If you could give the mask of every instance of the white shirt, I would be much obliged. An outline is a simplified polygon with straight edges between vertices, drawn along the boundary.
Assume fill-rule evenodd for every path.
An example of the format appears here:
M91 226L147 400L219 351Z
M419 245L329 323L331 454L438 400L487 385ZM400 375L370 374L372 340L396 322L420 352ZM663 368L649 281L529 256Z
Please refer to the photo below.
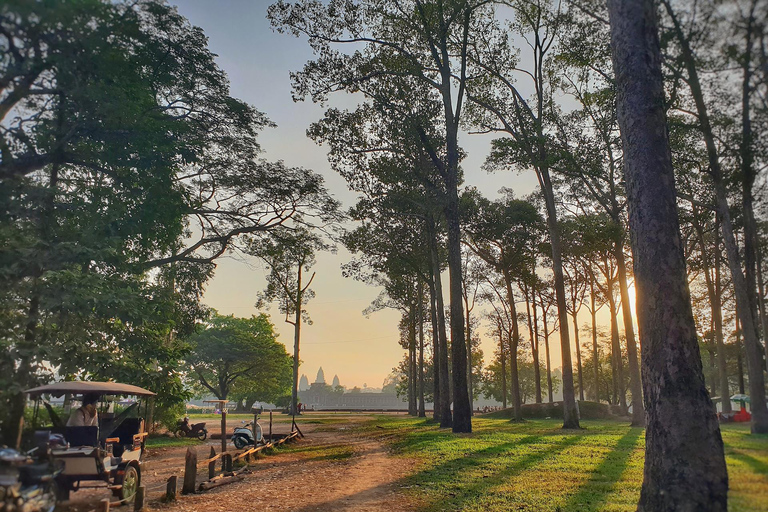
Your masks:
M91 417L84 407L80 407L72 412L67 422L66 426L98 426L98 414L96 413Z

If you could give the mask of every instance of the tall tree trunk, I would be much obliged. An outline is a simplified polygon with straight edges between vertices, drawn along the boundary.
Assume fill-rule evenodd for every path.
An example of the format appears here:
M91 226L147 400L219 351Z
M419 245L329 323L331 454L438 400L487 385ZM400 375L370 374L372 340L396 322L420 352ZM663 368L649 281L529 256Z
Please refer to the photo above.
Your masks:
M714 408L705 389L679 229L672 163L664 106L664 94L655 4L652 0L609 0L612 51L618 96L618 116L624 152L631 238L633 248L640 335L643 340L643 381L647 418L644 478L638 510L655 512L689 510L726 512L728 481L722 441Z
M715 336L721 393L721 404L722 412L731 412L732 408L730 397L730 390L728 380L726 354L723 333L722 304L721 302L722 292L720 268L721 264L719 221L716 219L714 257L714 294L712 298L712 309L715 326Z
M548 399L549 403L554 403L553 388L551 370L551 366L549 344L549 335L548 324L546 316L546 311L543 306L543 301L542 304L542 318L544 334L546 367L548 391Z
M460 231L457 183L451 182L448 191L448 204L446 208L446 218L448 234L448 259L450 295L451 364L451 373L453 396L453 413L452 430L456 433L468 433L472 431L471 419L472 413L470 405L467 384L467 349L465 339L462 297L461 235Z
M415 304L411 303L408 314L408 355L409 359L408 392L408 413L411 415L417 415L416 390L416 324Z
M576 405L573 381L573 374L567 312L561 244L554 197L553 189L548 169L542 167L539 172L542 191L544 195L547 213L547 222L550 238L556 300L560 330L559 328L562 361L563 416L564 414L563 428L579 428L578 410Z
M512 286L511 276L505 274L505 282L507 295L510 308L511 336L509 340L510 344L510 358L511 396L513 404L514 418L517 421L522 420L521 399L519 376L518 363L517 356L520 338L519 329L517 318L516 302Z
M505 355L504 342L504 330L501 321L498 322L499 342L499 346L501 367L502 383L502 405L503 409L507 409L507 399L508 395L507 390L507 382L506 359Z
M576 348L577 360L577 372L579 388L579 398L581 401L585 401L584 391L584 387L582 367L582 361L580 348L580 344L578 322L578 315L575 308L575 303L574 306L573 322L574 330L574 339Z
M439 423L441 410L439 359L440 338L437 315L435 284L434 276L430 276L429 290L430 294L430 315L432 327L432 338L433 344L432 349L433 379L433 420Z
M768 433L768 407L765 400L764 378L762 368L762 350L759 342L755 312L754 287L749 288L750 268L749 261L750 255L749 212L745 211L745 253L747 260L747 276L743 273L739 251L735 236L727 198L727 192L718 152L696 65L696 60L669 0L662 1L673 22L675 33L681 48L681 53L688 75L687 81L696 106L700 129L702 133L707 151L710 175L713 182L725 248L732 277L744 340L752 410L752 433ZM749 199L751 208L751 189Z
M302 310L302 269L303 265L298 265L297 282L296 309L293 323L294 329L294 349L293 372L291 414L295 415L301 411L297 411L298 399L299 366L300 362L299 358L300 352L301 308Z
M591 319L592 343L594 367L594 399L596 402L600 402L599 385L599 366L600 368L599 358L596 316L596 302L595 281L594 274L590 273L590 299L591 311L590 309Z
M738 316L738 305L736 305L735 331L737 359L737 367L739 391L740 394L745 394L745 384L743 362L742 350L741 335L740 324Z
M642 386L639 368L637 346L635 336L627 282L626 262L623 248L623 234L620 241L616 241L615 250L615 255L617 262L619 286L628 356L628 364L630 380L630 389L632 396L632 426L645 426L645 414L642 403Z
M418 417L426 417L425 394L424 369L424 342L425 338L424 327L424 293L423 282L420 281L418 285L418 309L419 343L418 384Z
M439 405L440 409L439 418L441 428L450 428L453 422L452 418L449 369L448 364L448 348L445 315L439 257L437 247L437 231L434 222L431 218L429 222L431 235L431 254L434 284L435 288L439 338L439 356L438 360L439 382L440 389L439 394L440 401Z
M528 324L531 341L533 364L533 368L535 384L535 403L542 403L541 381L539 363L539 352L538 337L537 318L535 296L535 291L531 290L529 302L529 291L526 285L524 291L526 298L526 304ZM533 321L531 317L531 301L533 304Z
M609 307L611 316L610 320L611 334L611 356L613 368L614 384L614 402L619 404L623 415L627 413L626 394L624 388L623 361L620 344L617 318L618 314L618 308L613 293L614 284L612 279L609 279L607 284L608 290Z
M466 310L466 335L467 357L467 384L471 414L474 410L473 403L474 399L473 390L472 361L471 318L468 297L464 297L464 299Z

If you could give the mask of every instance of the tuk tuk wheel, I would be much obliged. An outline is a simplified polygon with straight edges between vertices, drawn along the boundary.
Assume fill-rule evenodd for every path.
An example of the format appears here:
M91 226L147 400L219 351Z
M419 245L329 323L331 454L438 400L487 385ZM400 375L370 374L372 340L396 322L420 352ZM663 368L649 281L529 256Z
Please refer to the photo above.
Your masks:
M139 473L136 467L132 465L129 465L125 467L122 479L119 498L126 502L131 502L136 493L140 480Z

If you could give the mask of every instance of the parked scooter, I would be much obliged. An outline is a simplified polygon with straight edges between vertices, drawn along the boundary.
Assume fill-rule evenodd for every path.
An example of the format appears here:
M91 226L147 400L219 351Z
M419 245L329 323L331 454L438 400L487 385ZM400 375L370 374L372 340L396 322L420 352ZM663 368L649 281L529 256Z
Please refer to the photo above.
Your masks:
M178 420L175 432L176 437L185 437L196 438L203 442L207 438L208 432L206 428L206 424L203 422L190 425L189 418L185 416L182 420Z
M264 442L261 425L256 420L255 427L252 427L253 422L249 423L243 421L243 425L234 429L232 437L233 443L237 449L241 449L249 445L255 446L259 444L263 444Z
M25 454L10 448L0 447L0 512L52 512L56 506L57 496L57 489L56 478L63 470L63 465L56 467L48 456L47 449L36 448ZM41 449L41 451L35 460L28 455Z

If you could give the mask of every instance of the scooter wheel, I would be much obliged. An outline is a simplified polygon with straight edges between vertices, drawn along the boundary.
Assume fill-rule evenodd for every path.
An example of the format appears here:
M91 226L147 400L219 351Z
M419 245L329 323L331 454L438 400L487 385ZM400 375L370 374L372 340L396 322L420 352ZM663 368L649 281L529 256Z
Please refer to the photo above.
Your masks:
M183 438L186 437L186 433L182 428L181 430L180 428L175 431L175 436L179 438Z
M246 446L247 442L244 438L240 436L236 436L235 438L234 436L233 442L234 446L238 449L242 449Z
M198 440L203 441L205 441L207 438L207 431L202 430L198 432L197 436Z

